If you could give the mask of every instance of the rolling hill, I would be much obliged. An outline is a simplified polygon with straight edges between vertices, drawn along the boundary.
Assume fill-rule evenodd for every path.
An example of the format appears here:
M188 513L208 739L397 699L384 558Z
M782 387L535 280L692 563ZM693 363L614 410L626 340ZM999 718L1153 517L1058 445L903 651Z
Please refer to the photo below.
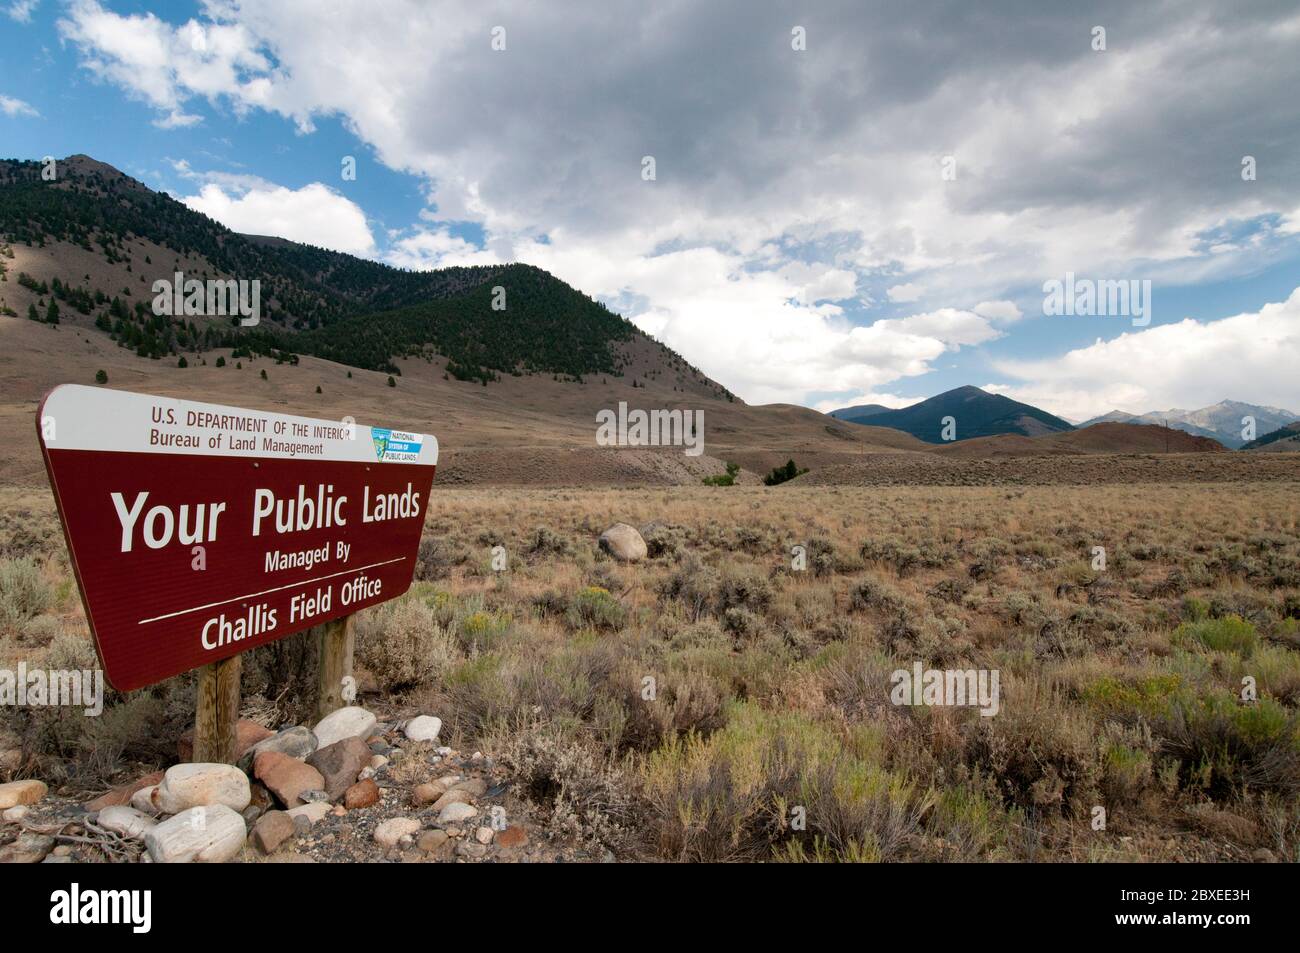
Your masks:
M1238 401L1225 400L1196 410L1175 408L1136 415L1117 410L1089 420L1079 425L1082 429L1102 422L1120 422L1168 426L1195 435L1214 439L1231 449L1240 448L1245 442L1242 437L1243 418L1254 417L1256 433L1267 433L1300 418L1300 416L1282 408L1256 405Z
M1246 450L1263 450L1273 452L1288 452L1300 450L1300 421L1295 421L1270 432L1244 445L1241 449Z
M935 396L905 408L841 418L852 423L867 423L876 427L888 427L904 431L928 443L943 444L944 418L952 417L957 441L1012 433L1027 437L1073 430L1073 424L1032 406L970 386L963 386Z

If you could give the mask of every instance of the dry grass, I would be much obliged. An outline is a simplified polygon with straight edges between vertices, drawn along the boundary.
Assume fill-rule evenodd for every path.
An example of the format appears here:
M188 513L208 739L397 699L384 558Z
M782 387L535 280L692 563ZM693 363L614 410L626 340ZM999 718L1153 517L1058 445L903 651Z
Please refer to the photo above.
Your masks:
M675 860L1239 860L1263 848L1290 859L1300 848L1300 540L1295 482L1251 484L993 488L754 487L575 490L444 489L433 494L417 585L403 603L367 614L357 658L372 668L367 685L440 714L448 744L499 756L557 831L621 854ZM48 505L37 492L5 491L0 556L33 559L2 617L23 619L0 636L5 660L36 659L49 650L27 632L36 619L64 634L83 627ZM998 670L1002 707L992 718L970 708L894 706L889 673L919 660L925 667ZM147 761L157 739L183 727L185 679L112 702L137 709L111 741L99 740L98 768ZM595 547L598 533L615 520L644 527L652 557L637 566L613 563ZM58 747L28 723L29 765L75 777L86 746L60 735ZM510 556L507 572L492 572L490 549L500 543ZM792 569L790 550L805 546L807 570ZM1254 680L1258 700L1242 701L1243 679ZM1093 548L1106 548L1106 569L1093 569ZM251 681L267 663L251 661Z

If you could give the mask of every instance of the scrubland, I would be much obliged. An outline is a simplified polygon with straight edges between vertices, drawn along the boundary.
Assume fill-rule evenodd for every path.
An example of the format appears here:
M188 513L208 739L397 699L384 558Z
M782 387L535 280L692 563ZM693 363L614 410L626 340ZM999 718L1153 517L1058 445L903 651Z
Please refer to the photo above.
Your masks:
M1300 539L1296 482L1028 487L865 487L789 485L601 490L450 488L434 491L411 593L358 619L357 662L362 704L437 712L449 745L491 754L553 835L632 859L676 861L1042 861L1295 859L1300 851ZM56 710L4 710L8 777L39 776L72 797L169 762L193 712L193 675L127 695L110 694L102 718ZM0 667L94 668L94 657L48 492L0 490ZM247 654L244 669L245 715L272 726L303 716L303 686L314 684L310 651L295 637ZM991 718L970 707L893 705L890 674L920 661L925 668L997 670L1001 707ZM616 520L640 527L650 550L646 561L620 564L598 550L597 535ZM807 565L796 569L792 547L803 546Z

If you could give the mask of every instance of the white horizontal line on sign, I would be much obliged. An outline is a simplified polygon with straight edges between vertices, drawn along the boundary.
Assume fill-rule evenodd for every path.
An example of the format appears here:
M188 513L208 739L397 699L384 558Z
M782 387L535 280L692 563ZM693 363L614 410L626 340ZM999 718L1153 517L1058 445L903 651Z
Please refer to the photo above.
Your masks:
M292 459L379 464L395 462L434 466L439 456L436 437L400 429L374 427L347 420L325 420L79 385L61 385L48 393L41 410L42 442L48 450L80 450L234 457L257 459Z
M321 576L227 599L205 604L150 618L140 620L138 624L143 625L247 599L254 598L289 589L299 587L345 575L361 572L398 562L405 561L406 557L396 558Z

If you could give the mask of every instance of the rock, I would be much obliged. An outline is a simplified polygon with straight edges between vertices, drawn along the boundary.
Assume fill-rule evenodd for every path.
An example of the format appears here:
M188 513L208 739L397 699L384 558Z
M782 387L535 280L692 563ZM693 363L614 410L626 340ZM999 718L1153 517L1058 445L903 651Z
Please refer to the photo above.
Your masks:
M487 845L491 843L494 837L494 832L492 828L487 826L479 826L475 833L475 838L480 844Z
M301 793L323 788L324 780L319 771L310 765L277 751L262 751L255 756L253 767L255 775L285 807L295 807L307 800L300 797Z
M433 804L433 809L439 811L452 804L458 803L469 804L473 802L473 797L469 792L456 789L452 789L441 796Z
M380 796L380 789L373 780L367 779L358 782L347 789L344 796L344 805L347 810L353 810L368 807L378 803Z
M427 782L417 786L412 793L413 802L417 807L428 803L436 801L446 793L446 787L436 782Z
M599 538L599 547L619 561L636 562L645 558L648 552L646 543L638 530L634 527L625 523L617 523L604 531Z
M311 820L307 817L303 815L294 815L291 819L295 829L299 834L307 833L313 825Z
M331 801L337 801L357 780L360 772L369 762L372 753L360 737L350 737L318 749L306 762L321 773L323 780L322 786Z
M255 744L245 752L238 762L241 769L247 772L251 770L253 759L263 751L275 751L300 760L305 760L319 748L318 740L311 730L302 726L295 726L281 731Z
M163 771L158 771L146 775L129 784L117 787L84 804L85 811L93 813L100 811L106 807L118 805L134 805L133 797L138 791L151 786L155 786L163 780Z
M372 770L377 771L387 765L389 760L387 756L383 754L374 754L369 761L369 766Z
M508 827L494 838L498 846L504 848L516 848L526 846L529 840L526 831L521 827L513 825Z
M374 778L376 773L374 769L368 766L361 770L358 776L358 781L362 781Z
M462 840L456 846L455 853L459 856L477 859L484 857L488 848L484 845L471 840Z
M243 818L234 810L223 804L189 808L156 825L146 833L145 844L151 860L158 863L221 862L233 859L243 848L247 832Z
M131 839L141 840L158 822L152 817L134 808L123 805L111 805L98 812L97 822L100 826Z
M428 853L435 853L446 847L451 840L445 831L432 829L422 833L417 840L416 845L419 849Z
M12 843L0 849L0 863L40 863L53 848L55 843L53 837L28 832L21 835Z
M483 796L487 790L487 786L486 781L481 778L471 778L454 783L448 790L448 794L453 791L463 792L475 798Z
M1260 863L1275 863L1277 859L1273 851L1266 848L1262 847L1255 850L1251 856L1253 862Z
M130 806L145 813L150 814L156 813L158 810L153 801L153 795L157 788L157 785L150 785L140 789L133 794L130 801Z
M237 759L258 743L273 736L274 732L255 722L241 718L235 725L235 755ZM190 729L179 738L177 744L178 760L182 762L190 762L193 756L194 729Z
M19 805L4 810L0 815L5 823L17 823L21 821L30 810L28 806L24 805Z
M27 779L0 784L0 810L6 809L17 806L34 804L43 798L49 790L44 782L34 779Z
M253 827L252 836L253 841L258 850L265 854L273 853L280 845L297 833L295 818L283 811L273 810L263 815Z
M319 747L325 747L348 738L356 738L365 739L372 734L377 723L377 717L359 706L349 706L337 710L324 717L314 728Z
M178 814L193 807L223 805L236 814L248 806L251 799L249 780L243 772L231 765L212 763L192 763L173 766L166 771L162 781L151 795L152 804L163 813Z
M478 812L476 808L469 804L461 802L455 802L447 805L440 810L437 819L438 824L452 824L467 820L477 816Z
M410 720L405 727L404 732L408 739L418 742L431 742L437 739L442 726L442 720L438 717L427 715L420 715Z
M291 808L286 813L293 818L304 817L311 826L323 819L330 811L330 805L325 802L314 802Z
M376 829L374 833L374 840L385 848L391 848L397 845L403 837L413 837L420 829L422 825L418 820L407 817L396 817L383 822Z

